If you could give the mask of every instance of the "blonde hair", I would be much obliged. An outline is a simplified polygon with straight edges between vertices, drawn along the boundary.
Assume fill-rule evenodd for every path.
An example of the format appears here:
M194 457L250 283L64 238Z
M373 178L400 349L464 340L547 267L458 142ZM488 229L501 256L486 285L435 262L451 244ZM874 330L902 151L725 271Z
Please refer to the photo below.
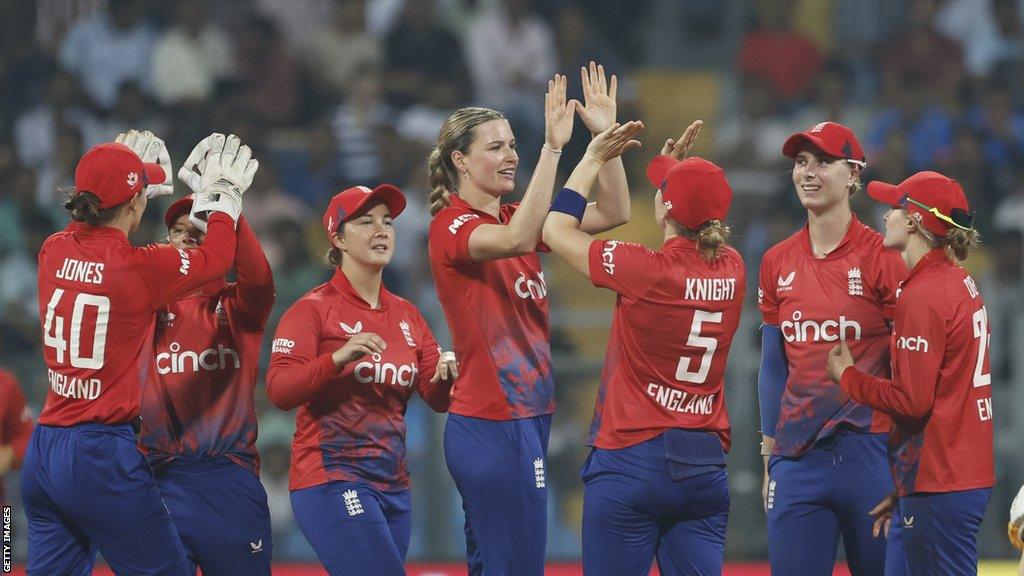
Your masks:
M431 217L451 203L450 194L458 192L458 172L451 159L452 153L457 150L465 154L474 139L473 129L479 125L491 120L506 119L502 113L491 109L479 107L466 107L457 110L450 115L441 126L436 144L430 154L427 162L430 190L427 195Z
M718 257L731 235L731 229L722 221L715 218L702 223L697 230L690 229L672 220L678 233L682 236L695 241L703 259L710 262Z
M950 228L943 237L938 237L918 223L915 219L911 218L916 228L922 232L922 236L929 242L931 246L944 248L947 258L955 262L964 261L970 253L979 247L981 243L980 233L975 229L964 230L959 228Z

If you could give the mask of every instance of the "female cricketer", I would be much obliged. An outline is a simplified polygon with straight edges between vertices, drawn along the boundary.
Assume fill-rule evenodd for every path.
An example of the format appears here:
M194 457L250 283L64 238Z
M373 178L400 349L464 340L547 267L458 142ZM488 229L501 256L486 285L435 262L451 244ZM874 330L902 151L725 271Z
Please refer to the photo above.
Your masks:
M860 188L860 173L866 158L853 132L835 122L823 122L788 138L782 152L794 160L792 177L797 196L807 212L807 225L764 253L759 273L758 303L763 317L761 369L758 382L765 464L764 499L768 525L769 557L773 574L831 575L841 534L848 564L854 576L883 574L886 542L871 537L872 521L867 512L893 489L886 465L885 446L890 417L856 401L826 376L825 359L835 342L845 341L859 358L858 367L872 375L888 375L890 322L899 281L907 274L897 252L882 247L882 236L856 218L850 207L850 196Z
M636 244L597 239L579 230L580 211L593 178L603 161L629 144L631 122L618 129L625 134L607 131L594 140L559 195L544 227L544 243L597 286L616 291L616 305L589 441L593 449L581 471L584 483L583 564L586 575L647 575L656 557L661 575L721 574L729 503L725 455L731 444L723 377L730 346L739 321L745 289L745 268L739 253L725 243L730 231L724 224L733 194L720 167L698 157L682 159L702 126L699 121L692 124L677 143L670 140L648 167L648 178L655 187L655 220L665 238L659 251Z
M854 400L891 416L894 423L888 442L888 455L896 493L874 511L882 524L895 519L889 532L885 575L972 575L977 573L977 534L995 482L990 360L988 350L991 337L985 305L974 279L957 264L979 243L968 202L959 183L937 172L919 172L897 185L871 181L866 189L870 197L892 208L886 215L885 246L899 251L910 271L897 296L891 341L892 378L882 378L856 367L847 342L834 347L828 358L828 373Z
M442 125L436 146L429 157L431 220L428 239L432 274L461 365L462 376L456 382L444 437L445 461L461 495L466 516L467 563L470 575L543 575L546 542L547 494L545 459L554 403L549 334L547 289L537 252L544 220L548 213L560 151L571 137L575 108L592 133L600 133L615 122L616 77L607 85L603 68L592 63L590 69L581 69L586 105L566 100L566 77L558 75L549 83L545 101L545 143L522 202L502 205L501 197L514 191L518 154L510 125L500 112L481 108L463 108L453 113ZM593 232L609 229L628 220L628 189L620 159L605 164L596 201L586 208L583 228Z
M451 384L458 373L454 355L440 350L425 319L411 303L389 292L382 284L382 271L392 258L395 245L393 221L405 208L406 199L396 187L387 184L371 189L359 185L335 194L323 216L323 227L332 245L328 260L337 268L332 279L307 293L285 312L274 336L267 384L270 401L283 410L298 408L290 471L291 504L297 523L330 575L404 576L403 566L410 539L411 521L410 480L406 462L404 413L414 388L433 410L443 412L448 409Z
M255 446L257 427L254 399L258 362L265 324L274 302L274 285L270 266L251 227L242 216L237 222L234 266L237 282L218 278L158 310L154 335L153 365L142 388L140 443L154 472L158 486L185 547L193 572L198 565L204 575L269 575L272 545L267 495L259 479L259 456ZM183 250L195 249L204 244L207 235L189 220L194 201L191 196L178 199L164 214L170 247Z
M161 186L170 175L170 163L162 142L149 133L135 134L129 140L142 154L121 143L100 144L84 154L76 169L74 190L66 206L73 222L46 240L38 257L39 306L49 386L46 400L24 460L23 495L29 527L28 574L88 574L99 551L117 574L188 574L184 550L159 493L151 471L136 442L134 429L140 412L140 386L153 366L151 352L156 310L226 274L235 254L237 222L244 192L252 179L251 151L234 137L220 138L210 150L200 191L210 227L207 241L199 248L188 250L159 245L137 248L128 243L128 236L136 230L147 205L147 187Z

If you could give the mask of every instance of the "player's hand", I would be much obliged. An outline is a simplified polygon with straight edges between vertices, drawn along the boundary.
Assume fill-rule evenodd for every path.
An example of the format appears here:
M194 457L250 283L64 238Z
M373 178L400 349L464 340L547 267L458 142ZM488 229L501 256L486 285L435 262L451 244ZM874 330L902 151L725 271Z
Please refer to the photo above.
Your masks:
M224 134L213 133L198 142L193 149L181 167L178 173L178 178L194 193L199 193L203 174L205 170L206 162L206 157L210 150L214 142L218 142L223 148Z
M169 195L173 194L173 173L172 166L168 151L163 140L157 137L151 131L140 131L132 129L128 131L118 134L114 141L130 148L146 163L158 163L165 173L165 181L160 184L149 185L146 189L146 195L150 198L157 196Z
M828 356L827 367L828 374L831 379L838 384L845 369L854 364L853 358L849 348L845 343L841 343L833 347Z
M875 518L872 529L872 533L875 538L881 536L888 537L891 520L897 497L895 492L893 492L875 506L868 514Z
M767 513L769 484L770 478L768 469L769 457L763 457L764 466L763 471L762 498L762 503L765 513Z
M575 108L576 112L592 134L596 135L606 130L615 123L616 111L617 77L613 74L608 84L603 66L591 61L588 67L581 67L582 90L585 104L576 101Z
M1024 486L1022 486L1012 503L1010 509L1010 517L1007 531L1011 543L1019 550L1024 550L1024 539L1022 539L1022 531L1024 531Z
M556 74L553 79L548 81L548 90L545 95L545 144L550 148L558 152L569 141L572 132L575 108L579 101L574 100L566 101L566 86L567 82L565 76Z
M645 128L641 121L631 121L623 124L614 123L594 138L587 147L586 154L594 156L603 163L620 155L627 150L639 148L642 144L633 138Z
M8 444L0 445L0 478L13 468L15 456L13 447Z
M458 364L454 352L450 351L445 351L440 356L438 363L436 367L434 376L431 378L430 383L435 383L439 381L454 381L458 376Z
M678 139L667 139L660 153L662 155L668 155L679 161L683 160L689 153L698 136L703 125L703 120L696 120L689 125Z
M346 344L334 352L332 356L336 366L339 367L356 360L366 355L381 354L385 350L387 346L384 340L376 334L367 332L353 335Z
M210 136L209 149L206 154L204 167L199 182L199 188L194 197L190 221L205 232L205 221L209 212L219 211L228 214L237 223L242 207L242 195L251 184L259 165L258 161L252 157L251 149L245 145L241 145L239 138L233 134L224 139L222 134L215 133Z

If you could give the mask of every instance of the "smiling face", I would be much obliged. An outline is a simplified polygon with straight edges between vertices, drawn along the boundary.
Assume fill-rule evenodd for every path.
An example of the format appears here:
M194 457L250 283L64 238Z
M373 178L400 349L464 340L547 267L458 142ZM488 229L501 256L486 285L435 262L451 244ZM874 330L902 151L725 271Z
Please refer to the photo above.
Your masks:
M515 187L515 174L519 159L516 150L516 142L508 121L504 119L494 119L483 123L473 129L474 138L465 154L459 151L452 152L452 161L459 174L459 183L460 189L468 185L496 197L513 191Z
M395 236L390 212L387 206L380 202L373 202L368 209L363 210L357 215L345 221L341 235L334 233L331 238L332 244L342 252L342 266L355 265L368 267L379 270L384 268L390 261L394 252Z
M205 239L206 234L193 226L189 220L188 213L180 215L168 231L168 241L171 246L178 249L190 249L195 248L201 245Z
M820 213L842 203L849 202L849 187L859 179L859 168L841 159L830 156L812 146L804 146L796 156L792 176L799 199L804 208L813 212Z

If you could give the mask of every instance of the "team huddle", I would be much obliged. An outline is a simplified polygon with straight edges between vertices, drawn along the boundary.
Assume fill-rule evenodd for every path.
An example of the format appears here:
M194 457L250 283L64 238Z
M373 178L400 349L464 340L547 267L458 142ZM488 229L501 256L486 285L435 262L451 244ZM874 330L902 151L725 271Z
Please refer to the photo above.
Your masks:
M29 525L29 575L89 574L99 552L117 574L270 575L272 546L267 495L260 481L255 398L260 348L269 340L266 394L276 408L296 411L289 484L293 516L324 567L332 575L402 575L413 526L404 414L414 391L436 412L446 412L444 457L465 509L466 562L471 575L543 575L549 494L545 467L556 385L551 362L548 289L538 253L551 252L598 287L616 292L616 304L581 477L584 485L582 556L585 575L646 575L655 560L662 575L722 574L729 504L726 456L732 444L723 378L746 292L748 268L728 240L732 189L718 165L689 153L703 126L698 120L665 144L646 169L654 194L654 224L665 240L658 249L593 236L630 221L630 194L621 155L640 146L641 121L616 121L617 79L593 63L580 71L584 102L566 99L567 79L557 74L547 85L543 145L521 202L501 204L515 190L518 153L512 128L501 111L461 108L446 119L427 163L430 180L429 261L454 348L442 350L420 310L382 284L406 198L396 186L352 187L333 195L322 216L333 276L292 304L269 339L263 334L275 297L273 272L243 212L244 195L260 165L238 137L214 133L198 143L177 174L189 192L164 213L167 243L137 247L129 243L151 197L173 193L171 159L158 136L133 130L88 151L79 162L67 208L72 222L47 240L39 254L39 302L50 390L24 459L22 492ZM860 222L849 207L867 160L855 135L839 123L823 122L786 140L780 152L793 160L793 187L808 216L806 226L765 253L757 275L763 357L758 381L770 563L775 575L831 575L842 536L850 571L859 575L976 574L977 534L994 482L989 327L983 300L972 278L958 264L978 242L967 197L956 182L936 172L919 172L898 185L870 182L866 194L888 207L883 235ZM578 116L591 134L590 144L556 194L557 167Z

